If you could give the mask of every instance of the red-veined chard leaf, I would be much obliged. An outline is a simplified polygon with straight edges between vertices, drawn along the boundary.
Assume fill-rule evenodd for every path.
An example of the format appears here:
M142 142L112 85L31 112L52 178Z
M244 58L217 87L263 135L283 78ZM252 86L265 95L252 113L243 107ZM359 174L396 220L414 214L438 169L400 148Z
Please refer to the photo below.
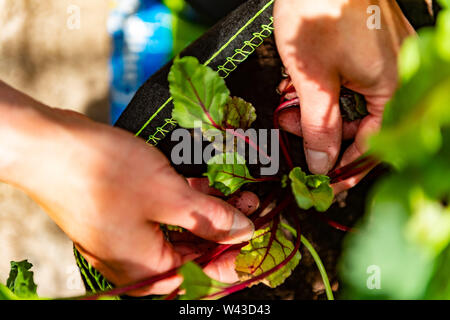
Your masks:
M277 219L268 227L256 231L252 240L250 240L249 244L242 248L240 253L236 259L235 269L242 281L252 277L257 276L275 267L285 260L292 252L294 245L291 241L287 239ZM294 256L285 266L271 274L260 282L268 286L274 288L283 283L287 279L298 264L301 258L300 252L296 252Z
M246 130L251 127L251 126L256 119L256 111L252 104L238 97L229 97L224 107L224 117L222 123L220 124L221 128L220 130L215 128L213 129L208 128L202 130L204 137L213 143L215 148L224 152L233 152L237 150L238 138L233 133L235 129L241 129ZM245 141L241 141L241 143L245 143Z
M322 212L326 211L331 205L334 197L332 188L330 186L330 178L323 175L306 175L298 166L290 172L289 177L291 181L291 187L297 203L299 207L306 210L314 207L317 211Z
M258 181L251 176L243 158L236 152L233 153L223 153L215 156L208 161L208 167L207 171L204 175L208 177L210 186L215 188L222 192L226 196L231 194L241 188L244 184Z
M236 150L236 139L232 132L226 132L226 129L241 129L245 130L249 128L256 118L255 108L249 103L240 98L234 97L230 97L230 93L223 79L212 69L199 63L197 59L193 57L176 58L168 77L170 87L170 91L174 102L174 107L172 116L178 123L182 127L191 129L196 128L201 128L204 136L210 141L214 142L214 146L218 149L227 152ZM228 149L226 142L235 142L235 143L228 143Z
M174 104L174 108L171 116L184 128L195 128L201 126L205 129L220 128L224 118L224 107L228 100L230 93L223 79L215 72L210 68L199 63L197 59L193 57L185 57L175 59L168 77L170 89Z
M230 97L227 102L224 108L224 123L227 128L236 128L246 129L250 128L252 124L256 119L256 113L255 109L252 104L238 97Z

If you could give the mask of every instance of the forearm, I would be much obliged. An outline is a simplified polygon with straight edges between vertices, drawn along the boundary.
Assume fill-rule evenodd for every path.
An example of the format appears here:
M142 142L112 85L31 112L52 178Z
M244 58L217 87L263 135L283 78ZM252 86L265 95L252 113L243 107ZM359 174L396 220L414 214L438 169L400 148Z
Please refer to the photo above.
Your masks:
M31 187L30 179L35 180L38 173L45 169L45 157L52 148L52 139L48 139L55 134L56 125L49 108L0 81L0 180L23 188Z

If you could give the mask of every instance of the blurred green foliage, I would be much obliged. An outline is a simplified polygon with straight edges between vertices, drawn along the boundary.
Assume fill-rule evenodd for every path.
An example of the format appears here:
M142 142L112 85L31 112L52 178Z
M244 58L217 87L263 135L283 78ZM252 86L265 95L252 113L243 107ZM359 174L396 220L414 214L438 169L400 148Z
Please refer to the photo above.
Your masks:
M400 87L386 108L381 131L371 139L371 152L381 160L390 164L395 168L394 172L380 181L373 191L366 215L358 224L359 232L348 235L345 240L339 271L344 286L343 297L357 299L450 299L450 206L450 0L442 0L443 8L435 28L426 28L419 31L419 37L410 38L405 42L399 59Z

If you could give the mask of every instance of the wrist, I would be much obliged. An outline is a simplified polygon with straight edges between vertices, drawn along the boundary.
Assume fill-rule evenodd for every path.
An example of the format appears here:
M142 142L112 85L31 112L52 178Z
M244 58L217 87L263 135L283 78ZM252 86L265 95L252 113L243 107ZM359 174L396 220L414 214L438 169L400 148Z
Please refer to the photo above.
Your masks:
M52 121L45 114L45 106L0 81L0 123L0 180L9 183L21 186L25 176L29 174L30 167L38 168L38 163L41 159L41 151L46 143L44 138L52 128Z

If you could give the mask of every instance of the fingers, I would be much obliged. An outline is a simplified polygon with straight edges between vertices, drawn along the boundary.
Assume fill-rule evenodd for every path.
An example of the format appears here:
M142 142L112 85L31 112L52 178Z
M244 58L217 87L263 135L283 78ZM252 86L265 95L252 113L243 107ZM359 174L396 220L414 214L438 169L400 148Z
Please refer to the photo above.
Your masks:
M239 281L239 278L235 270L235 260L240 251L241 250L231 250L223 254L211 263L208 264L203 270L207 276L217 281L225 283L233 283ZM149 295L159 295L168 294L178 288L182 284L183 279L179 274L156 283L151 287L141 291L132 293L130 295L140 296ZM200 254L186 254L185 262L189 261ZM185 252L189 251L189 249L185 248L180 251Z
M255 194L246 191L238 193L229 199L230 204L213 197L208 196L194 190L187 188L185 196L190 199L189 205L184 206L182 210L174 210L180 213L173 215L169 213L153 216L152 219L164 223L178 225L189 230L194 234L205 239L225 243L239 243L250 239L253 235L254 227L252 223L244 214L248 215L256 211L259 206L259 199ZM183 255L183 261L193 260L210 247L211 243L199 241L189 233L174 233L172 238L176 255ZM234 269L234 260L239 251L226 253L205 268L205 273L218 281L227 282L237 281L237 275ZM148 287L130 292L131 296L140 296L152 294L167 294L179 287L182 281L181 276L173 276ZM209 193L217 194L217 191L207 187L208 180L204 178L191 178L187 180L193 188ZM242 209L242 213L236 209L232 205Z
M356 120L351 122L343 121L342 139L344 140L347 140L354 139L358 130L361 120Z
M239 278L235 270L235 264L236 258L239 254L241 250L233 250L226 252L214 261L206 266L203 271L210 277L218 281L225 283L231 283L238 282Z
M368 109L371 114L365 117L360 124L354 142L347 149L344 153L342 159L339 164L339 168L351 163L363 155L368 150L367 141L368 137L380 130L382 121L382 113L384 108L384 104L377 105L379 106L368 105ZM354 186L362 180L372 168L376 166L374 165L364 172L332 186L335 193L335 195Z
M241 191L243 192L238 192L225 201L230 204L237 209L247 216L251 214L257 210L259 206L259 198L254 193L247 191ZM209 182L208 178L187 178L190 187L205 194L224 197L223 193L216 189L209 186Z
M288 109L280 113L278 121L281 129L297 136L302 136L301 123L301 119L300 110L297 108L293 107L293 108Z
M358 138L346 151L339 165L341 167L346 165L359 158L363 154L366 149L363 145L363 139L361 136L367 135L367 131L372 132L376 132L378 129L376 121L369 118L369 120L365 120L361 128L361 132ZM298 136L302 136L302 132L300 124L300 110L293 108L282 112L279 117L279 122L281 129ZM335 194L338 194L356 185L374 167L371 167L370 169L358 175L336 184L332 185ZM350 122L343 122L342 136L344 140L355 138L361 123L361 120Z
M161 203L157 206L157 210L153 208L150 219L162 223L183 227L198 236L205 239L221 243L226 243L230 244L239 243L251 239L254 231L254 225L244 214L231 205L220 199L203 194L186 186L180 189L172 195L170 200L160 199Z
M131 247L127 244L130 254L121 258L113 257L104 257L100 258L88 251L79 244L75 243L77 249L87 261L107 279L117 287L127 286L152 277L174 268L178 267L182 264L184 257L174 250L173 246L165 240L158 224L150 223L145 230L137 230L136 233L145 233L147 234L140 238L140 242ZM172 288L178 287L181 282L179 278L175 277L171 277L163 281L147 286L127 292L126 294L132 296L143 296L151 294L164 294ZM113 248L109 250L112 251L117 248Z
M240 250L231 250L224 253L212 262L206 265L206 266L203 270L211 278L221 282L227 283L231 283L235 282L239 280L238 276L235 270L235 260L237 256L240 252ZM175 244L175 250L185 257L185 261L192 260L198 257L208 249L208 244L193 245L185 244Z
M300 110L296 108L291 108L293 109L288 109L282 112L279 117L279 124L282 130L286 131L293 134L297 136L302 136ZM351 122L343 121L342 135L342 139L345 140L353 139L355 136L359 126L361 120L357 120Z
M335 195L337 195L344 191L345 191L353 187L361 181L376 165L374 165L368 169L360 174L352 177L341 182L331 185L332 188Z
M202 242L190 233L186 232L172 232L170 238L176 252L183 257L183 262L195 259L207 250L211 248L211 242ZM210 277L218 281L226 283L232 283L238 281L239 279L235 270L235 257L239 254L240 250L234 250L225 253L204 268L204 272ZM253 192L243 191L231 197L227 202L238 209L244 214L249 215L258 209L259 205L259 199ZM167 294L178 288L182 281L181 276L174 276L158 282L147 288L129 293L129 294L138 296L154 294ZM217 194L217 190L211 188L207 188L208 184L208 178L189 178L188 181L191 187L209 193Z
M339 101L340 85L338 76L322 76L321 79L311 79L303 75L297 75L291 74L296 89L300 99L301 105L300 112L301 116L300 120L306 159L310 171L315 174L326 174L334 165L337 159L341 145L342 135L342 120L339 107Z
M339 166L344 166L350 163L358 158L364 154L368 149L367 142L367 138L371 135L379 131L381 124L382 120L380 116L376 115L369 115L363 119L360 124L353 144L349 146L347 150L345 151Z
M187 178L188 183L190 187L198 191L208 195L219 196L224 196L223 193L218 190L214 188L209 186L209 182L208 178Z

